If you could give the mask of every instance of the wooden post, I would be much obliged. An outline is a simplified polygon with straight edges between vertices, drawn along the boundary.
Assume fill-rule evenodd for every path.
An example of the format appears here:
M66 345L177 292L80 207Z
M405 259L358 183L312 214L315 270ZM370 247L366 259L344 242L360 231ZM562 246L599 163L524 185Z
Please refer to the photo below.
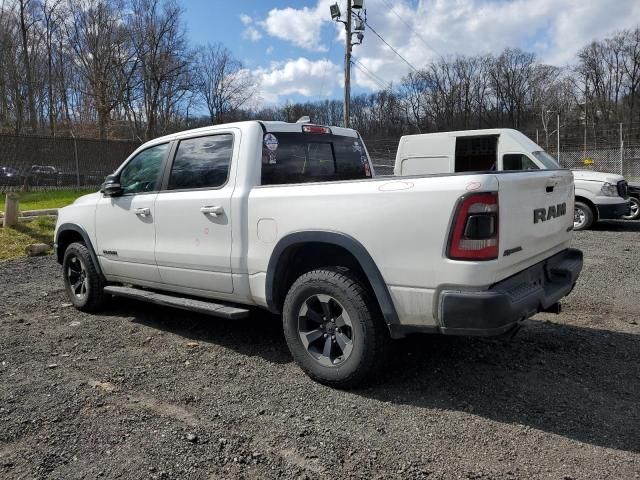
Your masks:
M5 209L3 221L3 227L13 227L17 226L18 222L19 200L19 196L15 193L7 193L6 198Z

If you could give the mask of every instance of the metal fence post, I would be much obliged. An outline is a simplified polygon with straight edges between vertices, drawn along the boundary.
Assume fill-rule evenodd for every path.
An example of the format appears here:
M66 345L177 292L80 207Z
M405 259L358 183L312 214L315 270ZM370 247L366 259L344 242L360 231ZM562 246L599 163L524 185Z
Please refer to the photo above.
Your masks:
M620 173L623 177L624 175L624 167L623 163L624 155L624 150L623 129L623 123L619 123L620 130L619 128L620 138Z
M560 115L558 111L557 116L557 161L559 165L561 165L560 154Z
M73 139L74 147L74 155L76 170L76 181L77 187L80 187L80 178L79 163L76 138L73 132L74 131L71 131L71 135Z

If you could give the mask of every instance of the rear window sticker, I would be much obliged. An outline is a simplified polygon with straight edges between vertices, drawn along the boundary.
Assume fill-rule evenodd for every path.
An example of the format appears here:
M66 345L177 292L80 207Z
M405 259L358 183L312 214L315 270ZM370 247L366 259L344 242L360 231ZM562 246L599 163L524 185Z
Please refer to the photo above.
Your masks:
M275 135L271 133L267 133L264 137L264 144L266 148L272 152L273 152L277 149L279 144L277 139Z

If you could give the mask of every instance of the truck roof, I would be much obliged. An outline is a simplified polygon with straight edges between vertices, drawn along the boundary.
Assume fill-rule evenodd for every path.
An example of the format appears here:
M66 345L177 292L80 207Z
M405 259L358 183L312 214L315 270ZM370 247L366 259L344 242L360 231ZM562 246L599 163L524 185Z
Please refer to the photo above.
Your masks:
M292 123L280 121L271 121L249 120L240 122L226 123L207 126L178 132L159 137L144 143L145 147L153 144L160 143L195 134L202 134L213 133L220 129L237 128L242 128L251 125L261 125L269 132L301 132L301 126L305 124L314 124L312 123ZM358 135L355 130L334 126L329 126L333 134L342 136L357 137Z
M528 137L518 130L507 128L495 128L493 129L483 129L454 131L440 132L420 134L406 135L400 138L400 146L415 144L419 144L423 141L431 138L434 139L438 137L471 137L495 135L503 135L515 142L528 151L537 151L543 149Z

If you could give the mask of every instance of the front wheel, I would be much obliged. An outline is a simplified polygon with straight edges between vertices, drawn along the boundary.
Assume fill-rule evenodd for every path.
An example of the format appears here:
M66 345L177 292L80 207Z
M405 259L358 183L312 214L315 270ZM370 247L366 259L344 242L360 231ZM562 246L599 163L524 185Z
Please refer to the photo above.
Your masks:
M634 197L629 197L630 207L630 214L628 215L623 216L622 218L626 220L636 220L640 219L640 200Z
M71 303L78 309L82 311L91 312L99 310L105 302L106 296L103 291L104 283L93 262L87 247L82 243L74 242L65 249L63 261L63 279L67 295Z
M370 292L358 278L347 270L327 268L305 273L294 282L286 297L283 309L283 324L286 341L294 359L309 376L320 383L339 388L352 388L361 385L383 366L390 340L387 328L382 319L379 309Z
M592 225L594 218L594 214L591 208L586 204L582 202L576 201L574 208L574 230L579 231L588 229Z

